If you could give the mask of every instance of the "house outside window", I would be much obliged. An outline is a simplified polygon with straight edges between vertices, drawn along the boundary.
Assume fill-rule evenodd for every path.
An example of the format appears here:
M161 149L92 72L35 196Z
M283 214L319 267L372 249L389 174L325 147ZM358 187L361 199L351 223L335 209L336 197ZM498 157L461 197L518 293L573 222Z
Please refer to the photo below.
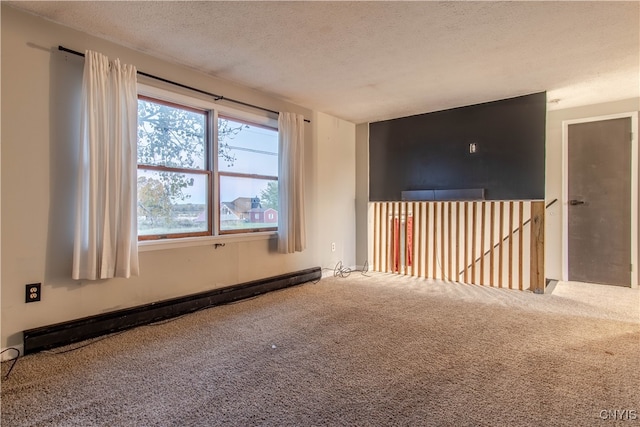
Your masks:
M215 105L203 105L202 101L191 104L183 96L173 99L149 97L145 94L138 97L138 207L137 211L139 240L152 240L277 230L277 222L265 220L264 211L277 212L278 138L275 120L256 117L255 123L247 113L239 113L236 118L231 110L220 114Z

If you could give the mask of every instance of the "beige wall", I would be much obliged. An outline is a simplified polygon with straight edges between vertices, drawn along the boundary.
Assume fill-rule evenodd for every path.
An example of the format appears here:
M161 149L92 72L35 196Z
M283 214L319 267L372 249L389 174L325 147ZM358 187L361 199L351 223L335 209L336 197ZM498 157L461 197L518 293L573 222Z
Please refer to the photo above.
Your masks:
M361 268L366 261L373 263L369 257L369 249L368 245L369 235L369 176L369 123L356 125L356 161L355 165L356 171L356 256L357 265Z
M562 152L562 131L563 121L595 117L621 113L636 112L640 110L640 99L635 98L625 100L573 108L548 111L547 115L546 148L546 198L547 204L556 198L560 201L548 208L546 218L545 260L546 278L562 280L562 264L563 206L567 202L562 200L563 165Z
M317 198L320 202L316 206L319 262L323 268L331 269L325 271L325 275L333 270L340 260L345 267L353 267L355 263L355 175L354 171L355 155L355 125L322 113L315 113L314 120L321 128L317 133L316 152L317 178ZM335 251L332 251L332 243L335 243Z
M21 346L23 330L73 319L317 266L330 267L338 257L347 265L355 263L355 218L354 214L355 178L353 170L355 147L355 125L274 98L265 94L199 73L17 11L3 4L1 34L2 145L1 150L1 347ZM83 58L57 52L58 44L79 51L92 49L134 65L140 70L205 90L275 110L295 111L312 120L305 129L306 202L308 247L303 253L284 255L274 252L274 239L228 242L225 247L202 246L140 252L141 276L127 280L117 279L93 282L70 280L72 253L78 104ZM25 283L43 283L42 301L28 304L24 303ZM337 243L337 252L331 252L330 241Z

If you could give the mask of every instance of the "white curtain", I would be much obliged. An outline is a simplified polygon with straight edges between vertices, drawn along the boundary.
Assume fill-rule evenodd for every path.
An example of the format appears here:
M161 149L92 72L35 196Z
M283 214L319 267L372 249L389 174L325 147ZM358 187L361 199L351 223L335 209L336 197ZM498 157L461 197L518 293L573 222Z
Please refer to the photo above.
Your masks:
M111 61L105 56L97 52L87 51L85 57L82 98L80 156L78 180L73 267L72 278L88 280L135 276L139 274L137 244L137 219L136 215L137 193L137 95L136 68L130 65L121 65L119 60Z
M279 173L278 177L279 185L278 251L282 253L290 253L303 251L306 246L304 195L304 117L298 114L279 112Z

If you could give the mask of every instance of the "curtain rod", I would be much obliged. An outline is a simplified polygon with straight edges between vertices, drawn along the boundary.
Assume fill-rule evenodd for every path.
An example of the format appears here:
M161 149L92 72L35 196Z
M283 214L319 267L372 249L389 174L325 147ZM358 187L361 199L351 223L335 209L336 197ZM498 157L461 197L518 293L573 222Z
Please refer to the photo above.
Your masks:
M166 83L186 89L206 95L214 98L214 101L220 101L222 100L247 107L257 109L277 115L279 115L279 112L255 105L209 92L160 77L137 70L137 74ZM58 50L73 54L78 56L85 57L85 54L59 45ZM304 119L305 122L310 123L310 120Z

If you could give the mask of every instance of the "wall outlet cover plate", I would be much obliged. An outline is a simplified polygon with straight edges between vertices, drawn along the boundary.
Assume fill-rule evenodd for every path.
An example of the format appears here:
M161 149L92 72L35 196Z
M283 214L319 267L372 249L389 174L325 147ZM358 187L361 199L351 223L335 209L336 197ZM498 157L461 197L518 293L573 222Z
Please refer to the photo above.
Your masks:
M25 285L25 302L27 303L39 301L41 300L41 283L34 283Z

